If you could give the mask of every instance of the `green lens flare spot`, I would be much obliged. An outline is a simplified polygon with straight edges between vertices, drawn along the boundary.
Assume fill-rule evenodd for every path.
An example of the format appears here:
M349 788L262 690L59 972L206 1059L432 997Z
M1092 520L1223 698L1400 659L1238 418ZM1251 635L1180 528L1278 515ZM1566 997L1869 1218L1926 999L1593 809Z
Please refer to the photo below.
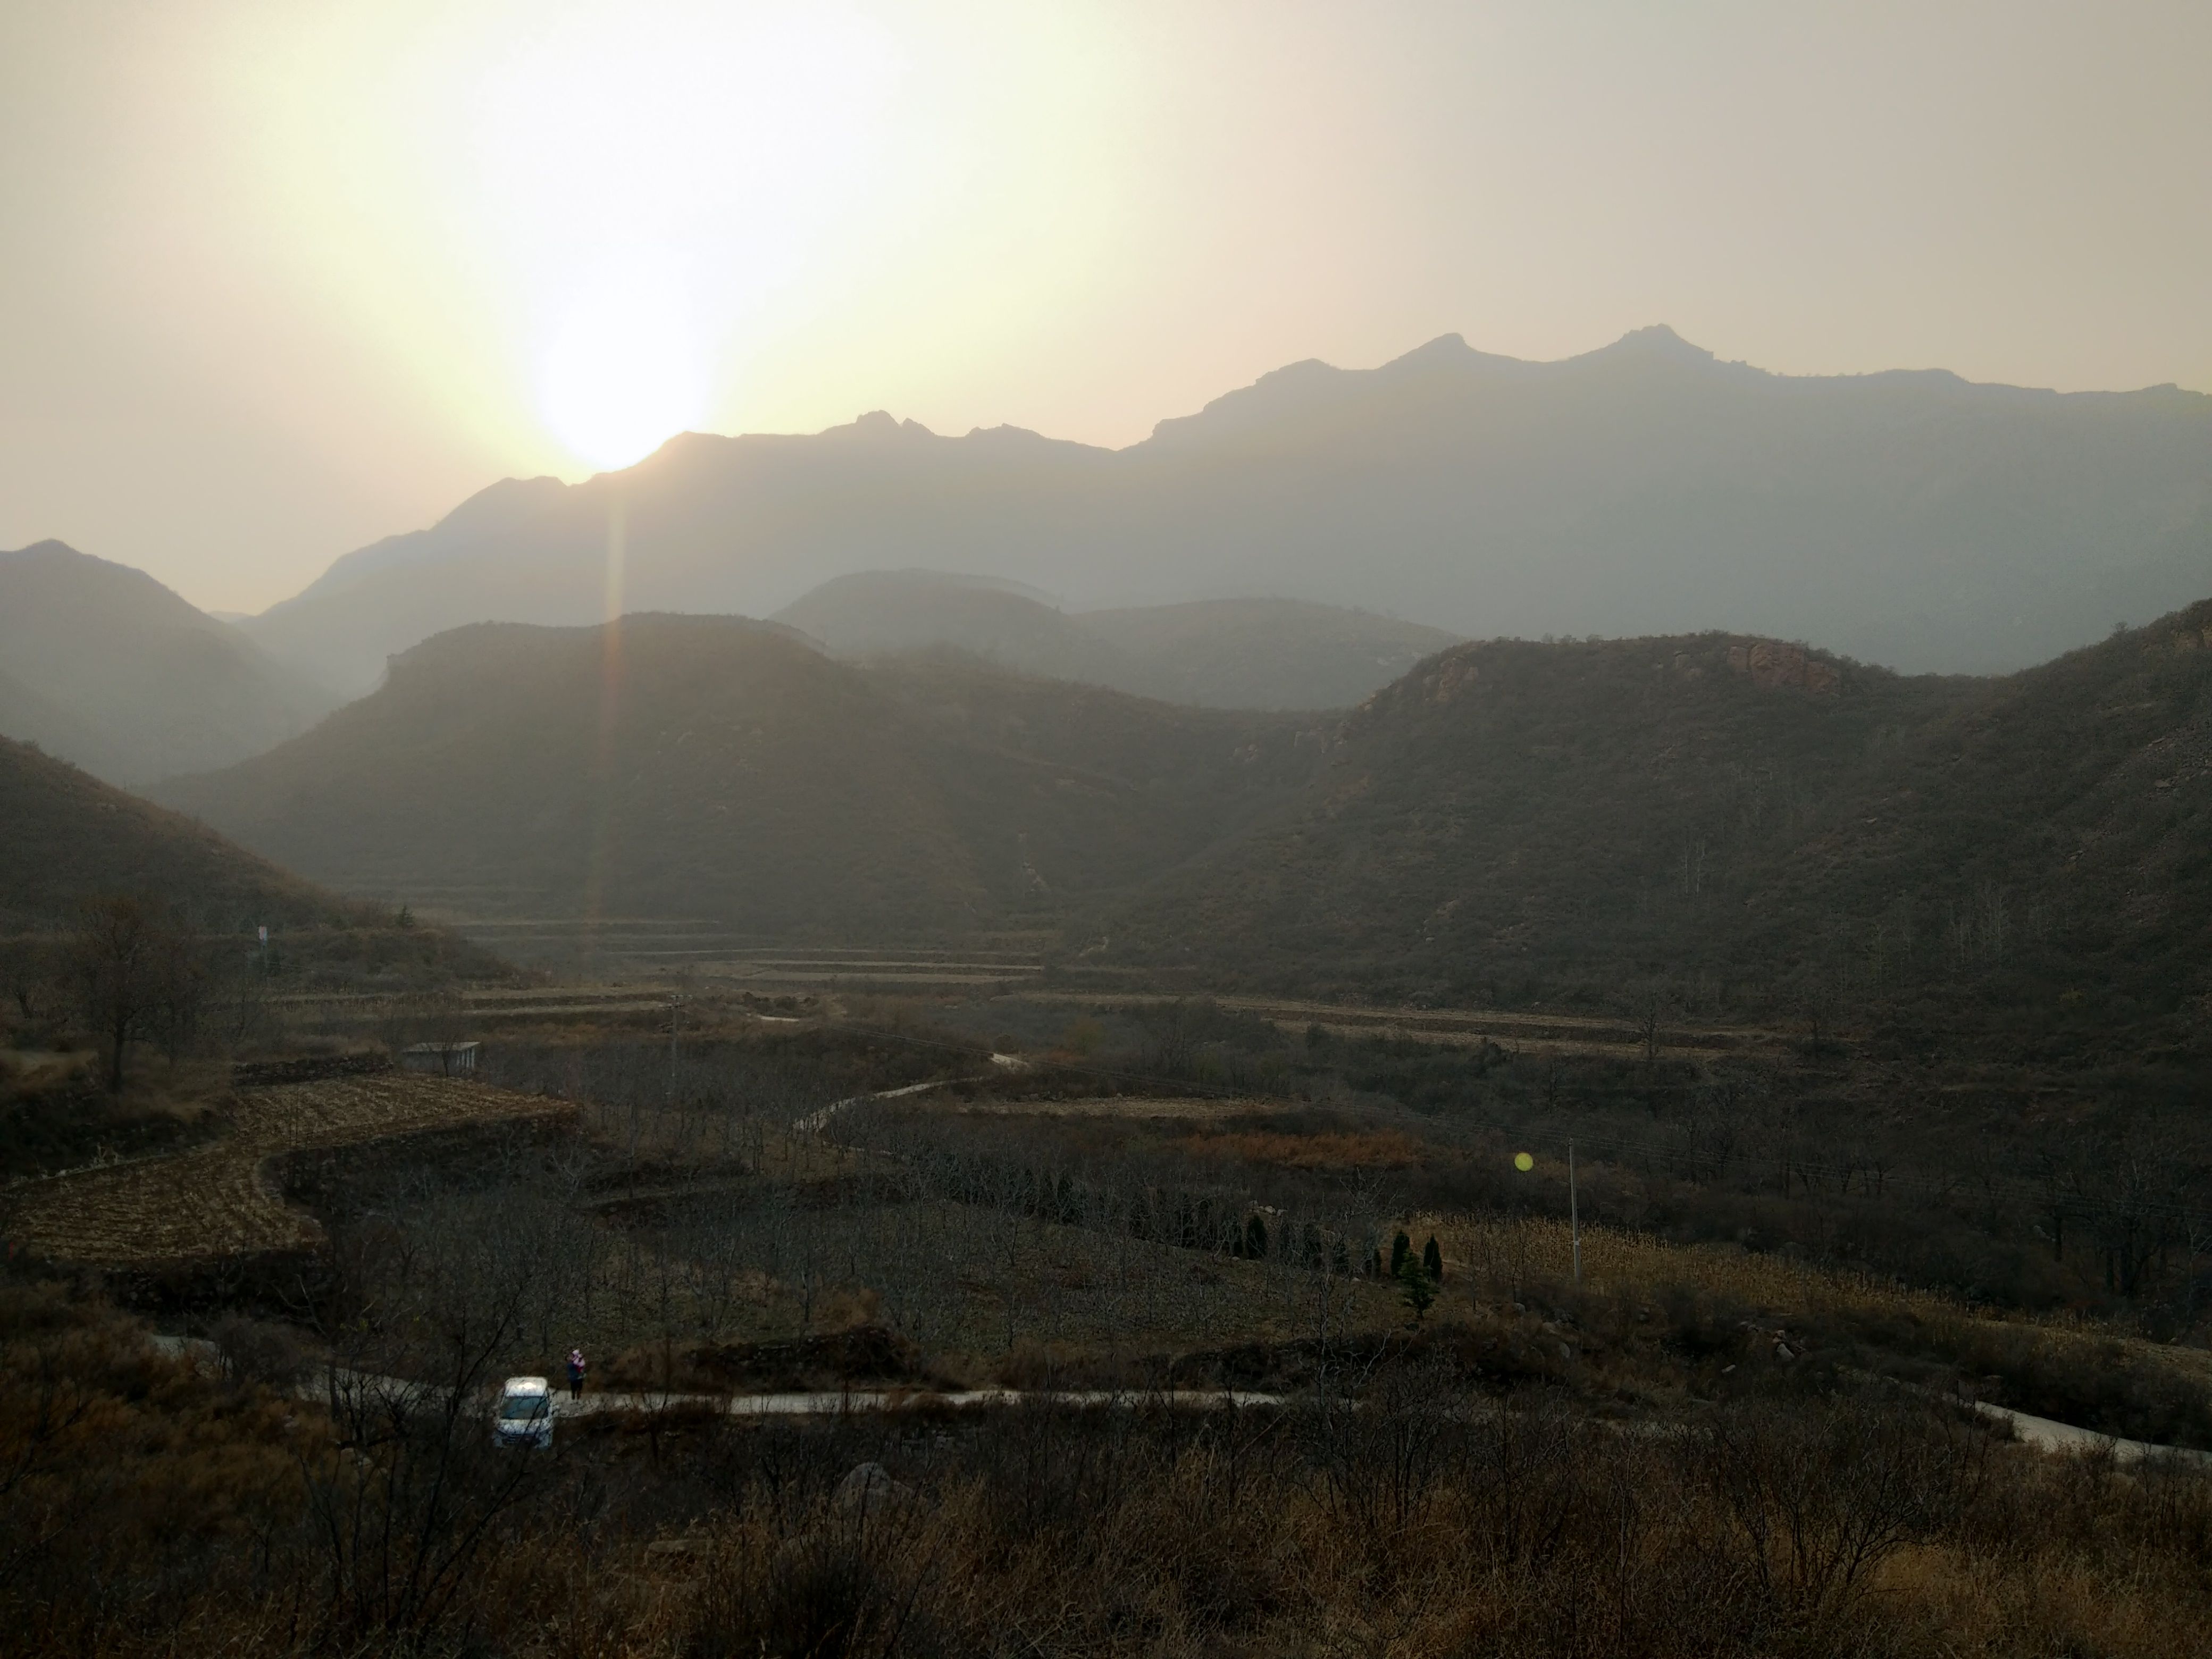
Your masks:
M1524 1172L1532 1171L1535 1161L1532 1153L1522 1152L1516 1154L1513 1162L1516 1170Z

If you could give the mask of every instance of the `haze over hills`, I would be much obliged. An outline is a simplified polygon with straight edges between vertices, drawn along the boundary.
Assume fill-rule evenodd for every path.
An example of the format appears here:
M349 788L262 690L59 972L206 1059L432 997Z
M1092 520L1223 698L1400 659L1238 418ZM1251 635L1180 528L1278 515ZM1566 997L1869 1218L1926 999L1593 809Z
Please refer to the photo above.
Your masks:
M1014 677L957 657L896 659L865 668L834 660L783 627L731 618L638 616L610 630L480 624L443 634L396 660L384 688L270 753L223 772L170 781L161 795L290 867L351 890L488 915L705 917L768 936L884 939L990 926L1150 879L1283 799L1312 764L1295 718L1188 710L1074 684Z
M245 625L275 653L363 691L391 653L471 619L584 623L605 615L611 536L620 535L623 609L770 615L836 575L921 566L964 570L1043 587L1078 611L1256 593L1386 611L1468 636L1671 633L1712 628L1807 640L1900 669L1983 672L2022 666L2186 602L2212 586L2212 398L2172 389L2066 394L1968 383L1941 371L1793 378L1719 361L1658 327L1560 362L1529 362L1479 352L1449 335L1374 370L1292 364L1114 452L1003 427L946 438L879 412L811 436L678 437L639 465L570 487L550 479L509 480L473 497L437 526L349 554L307 590Z
M171 774L222 765L266 749L328 711L337 699L307 675L276 662L236 628L207 616L142 571L84 555L52 540L0 556L0 733L34 742L115 783L143 784Z
M1441 630L1358 611L1283 599L1233 599L1076 613L1064 612L1038 596L1001 581L916 570L860 573L826 582L779 613L775 618L823 642L836 655L859 659L949 646L1019 672L1104 685L1138 695L1196 707L1314 709L1349 707L1455 639Z
M1615 999L1650 978L1761 999L1901 992L1952 983L2088 994L2100 1020L2171 1015L2212 990L2212 601L2027 672L1998 678L1906 677L1775 641L1718 634L1590 642L1466 644L1430 659L1344 720L1193 710L931 653L845 664L775 626L721 618L629 617L611 651L604 630L482 625L447 633L400 659L386 688L267 756L161 792L264 854L346 890L489 914L708 919L765 939L912 939L1020 922L1064 929L1072 967L1195 969L1203 982L1415 995L1480 1004L1582 995Z

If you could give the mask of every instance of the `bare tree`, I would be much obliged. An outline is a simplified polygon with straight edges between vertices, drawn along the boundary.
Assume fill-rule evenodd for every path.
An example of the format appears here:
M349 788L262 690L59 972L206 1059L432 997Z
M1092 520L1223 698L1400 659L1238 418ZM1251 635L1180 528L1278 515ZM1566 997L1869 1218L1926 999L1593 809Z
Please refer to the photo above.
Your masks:
M356 1287L356 1300L377 1309L378 1317L331 1332L335 1356L325 1370L325 1391L335 1439L301 1451L309 1517L324 1559L330 1635L419 1644L447 1619L497 1527L538 1487L541 1470L532 1455L493 1446L488 1422L489 1389L523 1333L534 1262L528 1250L517 1249L503 1208L445 1205L416 1213L408 1231L422 1249L387 1261L378 1282Z
M151 964L154 1000L148 1027L172 1067L198 1044L210 986L209 963L198 940L179 927L165 927L155 933Z
M144 1033L159 1005L162 988L161 961L167 948L162 921L147 902L131 896L109 896L91 901L84 908L72 943L72 962L83 1015L106 1050L108 1088L119 1093L125 1080L128 1043Z
M1935 1412L1876 1408L1854 1400L1837 1399L1790 1409L1771 1401L1741 1402L1711 1417L1678 1448L1692 1478L1707 1486L1737 1543L1745 1575L1786 1628L1803 1632L1832 1627L1850 1616L1875 1569L1887 1557L1953 1521L1976 1493L1986 1470L1986 1434L1948 1421Z
M15 1017L26 1024L37 1025L54 1019L62 1009L64 972L54 939L46 936L27 934L0 939L0 995L11 1006Z
M2086 1210L2094 1217L2107 1289L2133 1301L2148 1287L2154 1268L2162 1265L2172 1247L2184 1240L2184 1221L2208 1176L2205 1146L2197 1139L2165 1125L2126 1120L2093 1142L2081 1176Z

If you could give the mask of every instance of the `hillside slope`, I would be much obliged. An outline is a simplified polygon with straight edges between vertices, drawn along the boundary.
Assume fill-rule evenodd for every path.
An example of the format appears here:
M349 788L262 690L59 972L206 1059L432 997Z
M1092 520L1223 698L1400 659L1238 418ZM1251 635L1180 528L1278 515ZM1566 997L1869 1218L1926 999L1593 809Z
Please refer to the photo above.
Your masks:
M1709 636L1565 644L1495 641L1456 647L1378 694L1341 724L1325 767L1295 808L1254 835L1171 878L1111 928L1113 956L1188 961L1229 972L1332 973L1347 983L1402 975L1413 984L1448 978L1462 996L1472 975L1486 998L1513 994L1516 976L1609 973L1647 957L1688 965L1724 958L1742 936L1742 899L1817 804L1852 787L1887 734L1934 718L1957 694L1953 682L1909 679L1765 641Z
M391 653L470 619L581 623L603 617L611 549L620 541L627 610L769 615L830 576L918 566L963 569L1048 590L1077 611L1260 592L1404 615L1464 636L1665 633L1709 628L1808 640L1900 669L1985 672L2020 667L2096 639L2115 621L2159 615L2212 588L2212 398L2172 389L2069 394L1968 383L1942 372L1792 378L1724 362L1656 328L1578 357L1538 364L1477 352L1450 335L1372 370L1295 363L1115 452L1005 428L946 438L879 412L811 436L678 437L639 465L576 485L513 479L477 495L435 526L349 554L308 590L246 624L276 654L367 690Z
M1903 678L1780 643L1719 635L1546 645L1502 641L1458 647L1379 695L1343 724L1322 772L1298 803L1262 830L1173 875L1102 925L1088 961L1188 964L1221 975L1478 1000L1575 992L1615 1000L1650 981L1802 999L1970 983L2003 1000L2066 993L2110 1014L2174 1013L2212 987L2212 603L2017 675L1988 680Z
M331 903L328 896L186 817L120 791L34 747L0 738L0 923L45 926L70 921L87 897L117 893L161 896L270 921L314 916Z
M230 763L294 735L335 705L336 696L275 660L237 629L209 617L141 571L87 556L51 540L0 556L0 732L44 745L112 781L133 786L173 774Z
M45 974L54 969L53 941L75 926L91 901L123 896L149 902L211 945L228 933L238 947L215 950L210 962L218 976L235 974L247 951L277 989L313 986L392 991L444 984L456 978L501 979L513 970L489 953L438 928L412 924L381 907L341 897L247 852L202 823L114 787L33 746L0 738L0 957L11 969ZM257 951L261 927L270 929L271 951Z
M1013 915L1053 914L1073 897L1128 887L1174 866L1287 795L1310 765L1291 720L1181 709L1073 684L1019 678L958 656L900 659L864 668L834 661L782 628L730 618L632 616L611 629L481 625L443 634L395 662L385 688L277 750L223 773L173 781L162 793L260 851L348 890L434 902L474 914L703 917L766 935L879 939L991 925Z
M1194 708L1316 709L1349 708L1431 654L1457 641L1444 631L1361 611L1286 599L1228 599L1075 613L1063 612L1038 596L988 580L917 570L860 573L823 583L775 618L820 640L836 655L857 659L949 646L1019 673L1084 682Z
M1917 969L1925 975L2064 983L2118 1016L2196 1008L2212 1016L2212 600L2020 674L1980 684L1921 728L1899 734L1854 793L1814 817L1768 878L1774 908L1808 933L1819 917L1848 919L1856 972L1877 978Z

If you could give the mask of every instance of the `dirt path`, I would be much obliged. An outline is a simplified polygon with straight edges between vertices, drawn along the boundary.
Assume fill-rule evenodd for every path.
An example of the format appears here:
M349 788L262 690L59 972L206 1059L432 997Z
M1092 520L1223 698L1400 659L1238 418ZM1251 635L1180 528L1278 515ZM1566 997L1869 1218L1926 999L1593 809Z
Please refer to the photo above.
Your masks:
M1225 994L1211 999L1218 1007L1255 1016L1293 1034L1316 1025L1338 1037L1385 1036L1450 1047L1474 1047L1487 1042L1526 1051L1642 1055L1645 1036L1629 1018L1613 1017L1332 1003ZM1761 1028L1692 1025L1676 1022L1662 1024L1655 1034L1659 1052L1712 1054L1775 1047L1789 1040L1784 1034ZM1158 994L1030 990L1013 994L1019 1000L1105 1006L1148 1005L1172 1000Z
M930 1080L836 1100L793 1121L792 1128L799 1133L819 1134L836 1115L850 1107L873 1101L884 1101L921 1095L963 1083L988 1081L995 1076L1018 1074L1029 1069L1029 1063L1018 1056L994 1052L989 1057L994 1072Z
M222 1138L177 1153L22 1183L2 1194L9 1212L4 1224L8 1240L52 1261L99 1266L139 1267L313 1246L323 1236L313 1218L287 1206L270 1179L270 1161L287 1152L351 1145L460 1125L557 1115L571 1107L465 1080L388 1073L242 1090L236 1095Z

